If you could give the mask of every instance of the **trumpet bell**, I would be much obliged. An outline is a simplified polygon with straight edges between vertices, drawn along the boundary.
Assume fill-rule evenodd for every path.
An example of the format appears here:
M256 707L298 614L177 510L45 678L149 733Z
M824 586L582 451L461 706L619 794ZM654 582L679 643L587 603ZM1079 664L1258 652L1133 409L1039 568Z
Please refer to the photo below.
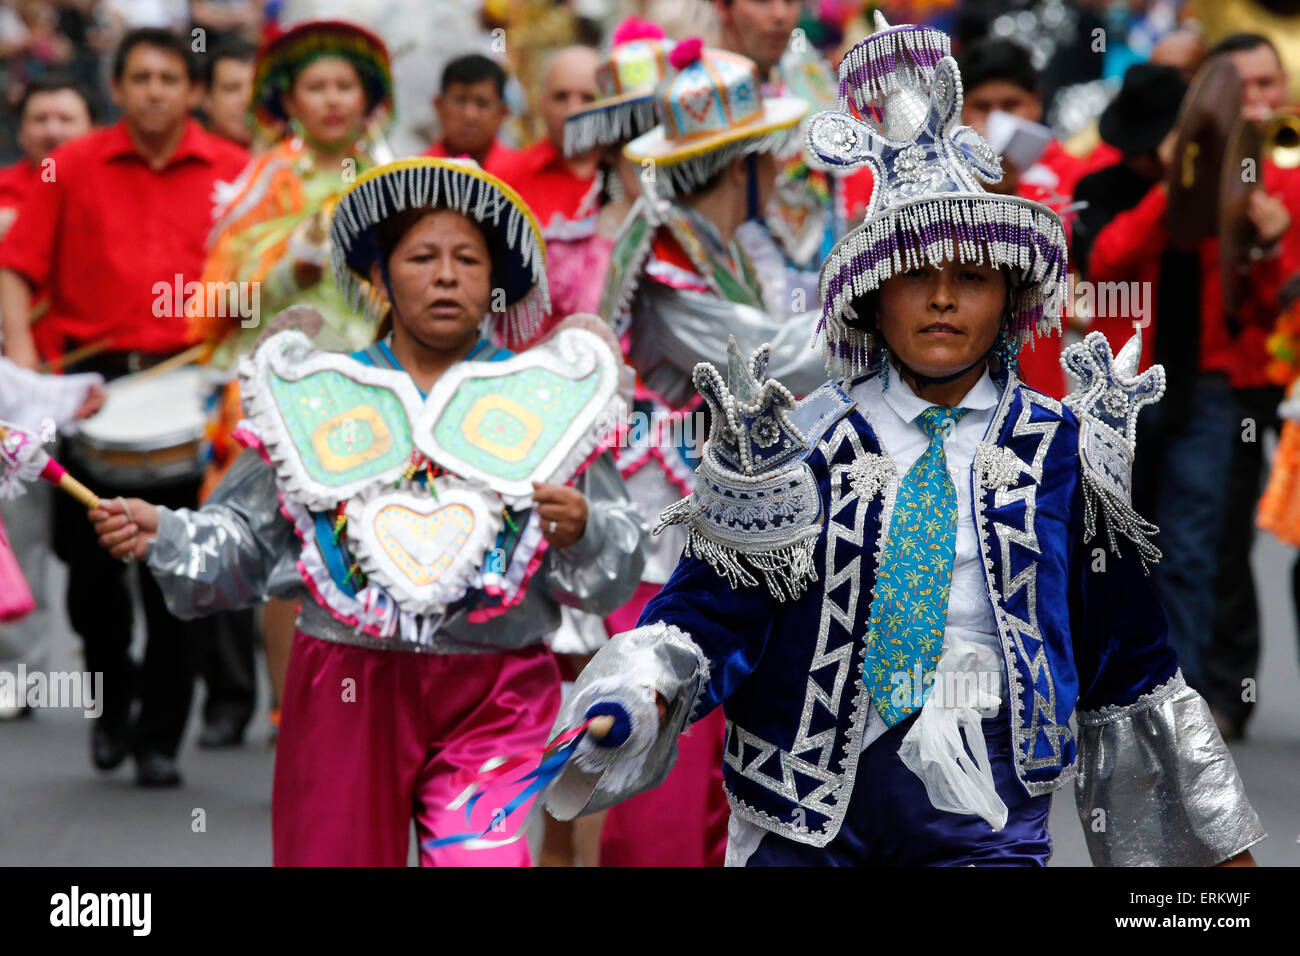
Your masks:
M1292 114L1280 114L1269 119L1264 127L1262 153L1280 168L1289 169L1300 167L1300 116Z

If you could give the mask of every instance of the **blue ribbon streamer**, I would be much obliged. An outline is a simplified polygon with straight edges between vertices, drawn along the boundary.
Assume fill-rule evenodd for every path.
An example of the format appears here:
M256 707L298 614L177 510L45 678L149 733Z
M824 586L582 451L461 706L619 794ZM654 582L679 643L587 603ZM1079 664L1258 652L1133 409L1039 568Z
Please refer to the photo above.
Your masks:
M541 763L536 769L521 777L508 783L495 784L473 795L465 805L465 817L467 826L471 824L471 814L478 801L490 790L531 781L528 786L511 800L505 807L503 819L507 819L553 781L563 769L575 751L577 744L583 737L579 736ZM482 831L469 831L429 841L423 845L423 849L430 850L483 838L491 832L497 821L494 814L494 820Z

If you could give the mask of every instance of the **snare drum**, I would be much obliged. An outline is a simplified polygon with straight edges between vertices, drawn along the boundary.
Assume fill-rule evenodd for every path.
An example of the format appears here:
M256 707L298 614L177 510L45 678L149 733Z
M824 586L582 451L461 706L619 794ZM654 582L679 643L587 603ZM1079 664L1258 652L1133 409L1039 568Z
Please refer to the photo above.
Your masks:
M201 479L207 460L207 431L215 390L210 368L191 366L156 375L141 374L120 378L108 384L106 403L96 415L82 423L72 442L77 461L91 479L120 488L144 488Z

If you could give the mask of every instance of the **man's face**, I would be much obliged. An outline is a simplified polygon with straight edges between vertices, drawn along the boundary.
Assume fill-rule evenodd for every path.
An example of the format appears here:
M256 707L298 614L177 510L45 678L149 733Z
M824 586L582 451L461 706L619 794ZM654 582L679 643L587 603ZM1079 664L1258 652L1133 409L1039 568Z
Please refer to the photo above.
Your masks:
M572 113L589 106L597 98L596 73L598 58L594 50L574 47L557 53L546 74L543 87L542 111L549 141L559 151L563 151L565 119Z
M254 68L253 63L229 58L218 59L214 66L211 89L204 96L204 108L210 119L211 131L221 137L241 145L247 145L251 140L251 130L248 120L248 108L251 97Z
M962 112L962 121L973 128L982 135L986 134L989 114L994 111L1002 111L1035 123L1042 122L1042 105L1039 96L1012 82L998 79L984 82L965 93Z
M112 81L111 90L114 102L121 108L126 125L143 136L160 136L174 130L184 123L191 109L196 106L201 90L190 82L185 63L178 53L146 44L137 44L128 55L121 78Z
M33 163L38 163L58 146L70 139L83 135L91 130L92 124L86 104L80 95L70 88L48 92L36 93L29 97L22 116L17 140L25 156Z
M757 65L763 79L781 57L798 22L803 0L722 0L718 5L718 12L729 42L734 45L734 51L752 59Z
M1269 46L1262 45L1250 50L1231 52L1233 62L1241 78L1243 87L1243 115L1250 120L1263 121L1287 104L1287 78L1282 66L1273 50Z
M452 83L433 100L443 135L443 139L448 155L455 156L465 154L476 157L486 154L507 114L506 104L498 92L496 82L489 77L474 83Z

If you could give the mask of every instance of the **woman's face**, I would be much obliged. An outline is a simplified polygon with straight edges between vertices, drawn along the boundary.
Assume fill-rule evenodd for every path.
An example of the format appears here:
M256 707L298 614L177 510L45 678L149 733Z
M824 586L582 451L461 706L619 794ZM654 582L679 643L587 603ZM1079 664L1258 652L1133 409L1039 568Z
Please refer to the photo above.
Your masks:
M454 210L434 210L419 219L396 244L388 260L394 324L402 326L420 345L442 351L459 349L472 338L476 338L491 298L491 262L484 236L472 221ZM377 263L372 269L371 282L377 289L385 288Z
M358 72L351 63L339 57L323 57L312 62L296 76L286 102L286 112L302 124L306 137L315 143L333 146L353 141L360 134L366 111L366 94Z
M926 265L891 276L880 287L878 326L890 348L912 370L929 377L942 377L972 365L992 347L999 331L1007 304L1007 284L1005 274L997 267L945 261L940 268Z

